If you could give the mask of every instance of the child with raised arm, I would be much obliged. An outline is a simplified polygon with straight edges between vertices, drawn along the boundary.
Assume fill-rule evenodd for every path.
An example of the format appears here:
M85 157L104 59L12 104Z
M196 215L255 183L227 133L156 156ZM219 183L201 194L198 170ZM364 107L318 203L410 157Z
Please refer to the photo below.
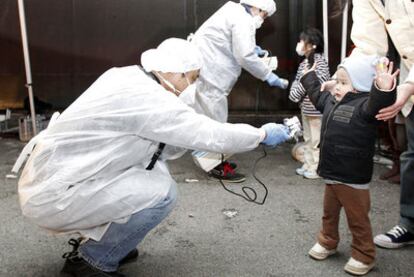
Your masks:
M299 103L301 109L303 130L304 146L304 161L302 166L296 169L296 173L308 179L315 179L320 178L316 172L319 160L319 148L322 114L314 107L306 93L305 89L300 83L300 79L309 67L316 63L315 72L321 84L330 79L329 66L327 61L323 54L324 50L324 44L323 35L318 29L312 28L308 28L301 33L299 37L300 40L297 45L296 50L297 54L304 57L298 68L295 79L290 89L289 99L294 102Z
M316 243L309 252L310 257L319 260L323 260L335 253L339 240L338 226L341 208L344 208L349 228L353 238L351 246L352 250L351 257L344 268L346 272L356 275L365 275L373 268L375 261L375 248L369 216L370 206L369 184L372 178L376 131L378 122L375 117L379 110L392 104L396 98L395 92L397 71L393 73L393 63L383 59L379 61L375 56L365 56L345 59L343 63L339 65L336 74L336 83L330 92L321 91L321 85L314 70L315 66L301 78L301 82L315 107L323 113L320 146L320 158L318 168L318 173L324 180L326 184L324 198L322 226Z

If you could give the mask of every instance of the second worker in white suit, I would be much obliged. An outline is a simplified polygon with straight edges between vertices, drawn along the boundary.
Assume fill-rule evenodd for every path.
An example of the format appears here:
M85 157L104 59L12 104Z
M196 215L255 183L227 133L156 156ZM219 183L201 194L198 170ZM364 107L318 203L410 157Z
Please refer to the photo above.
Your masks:
M260 28L264 20L276 11L276 5L274 0L242 0L238 3L230 1L225 4L205 22L196 32L191 39L201 53L203 61L203 67L200 72L200 77L196 85L195 109L200 112L220 122L226 122L228 117L228 104L227 97L241 74L242 68L258 79L265 81L271 86L280 87L284 89L288 87L288 80L279 78L258 56L266 52L256 45L256 29ZM214 177L218 177L229 181L240 182L245 180L243 175L235 173L228 163L217 166L211 173Z

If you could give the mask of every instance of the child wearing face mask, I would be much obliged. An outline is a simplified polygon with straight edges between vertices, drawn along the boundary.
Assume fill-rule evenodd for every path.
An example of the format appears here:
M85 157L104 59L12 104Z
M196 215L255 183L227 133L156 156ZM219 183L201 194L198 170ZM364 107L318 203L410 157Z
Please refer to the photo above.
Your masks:
M396 98L396 77L400 71L393 72L393 63L383 59L380 63L375 56L362 56L355 58L349 58L339 65L336 74L336 82L333 88L327 88L331 91L321 91L321 85L315 70L307 71L300 81L315 107L323 113L320 148L320 159L318 169L318 173L324 180L326 184L325 188L322 227L315 244L309 252L310 256L317 260L323 260L335 253L339 240L338 226L341 208L344 207L349 228L353 238L351 246L352 251L350 259L344 268L346 272L356 275L365 275L373 268L375 259L375 249L369 215L370 206L369 183L372 177L373 167L373 159L378 122L375 117L379 110L394 103Z
M300 40L297 45L296 50L297 54L305 59L300 64L296 74L295 80L292 84L289 95L289 99L294 102L299 104L301 109L304 141L304 162L302 166L296 169L296 173L308 179L320 178L316 172L319 160L319 146L321 123L322 114L316 109L306 94L305 88L300 84L299 80L303 76L305 69L311 67L315 62L316 66L315 71L319 82L322 83L330 79L330 76L328 63L323 54L324 46L323 36L321 32L314 28L309 28L300 34Z

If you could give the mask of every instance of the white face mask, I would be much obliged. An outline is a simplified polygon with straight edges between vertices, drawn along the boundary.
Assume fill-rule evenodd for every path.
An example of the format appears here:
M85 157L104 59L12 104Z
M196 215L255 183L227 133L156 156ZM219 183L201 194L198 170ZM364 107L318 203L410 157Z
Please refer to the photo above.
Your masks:
M305 51L303 50L304 46L305 45L301 42L298 42L296 47L296 51L299 56L303 56L305 55Z
M171 89L172 89L174 94L178 96L179 96L191 86L191 84L186 75L185 74L185 78L187 82L188 86L182 91L179 90L175 88L175 86L170 82L160 75L161 74L156 73L159 78Z
M254 17L253 15L253 19L255 24L256 29L259 29L262 25L264 21L264 19L259 15L255 15Z

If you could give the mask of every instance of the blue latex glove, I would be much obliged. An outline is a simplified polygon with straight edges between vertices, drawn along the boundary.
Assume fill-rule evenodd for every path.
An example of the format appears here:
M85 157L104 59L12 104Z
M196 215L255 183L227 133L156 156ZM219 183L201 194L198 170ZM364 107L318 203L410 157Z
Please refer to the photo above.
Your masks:
M259 56L260 57L270 54L269 53L268 51L263 49L259 46L255 46L254 50L255 54Z
M266 123L268 124L264 124L261 128L265 130L266 134L266 138L261 142L266 145L275 147L276 146L290 139L290 133L289 128L282 124L270 123Z
M270 86L277 87L284 89L285 89L288 87L289 83L289 81L285 79L281 78L280 78L275 74L273 73L272 72L266 81Z

